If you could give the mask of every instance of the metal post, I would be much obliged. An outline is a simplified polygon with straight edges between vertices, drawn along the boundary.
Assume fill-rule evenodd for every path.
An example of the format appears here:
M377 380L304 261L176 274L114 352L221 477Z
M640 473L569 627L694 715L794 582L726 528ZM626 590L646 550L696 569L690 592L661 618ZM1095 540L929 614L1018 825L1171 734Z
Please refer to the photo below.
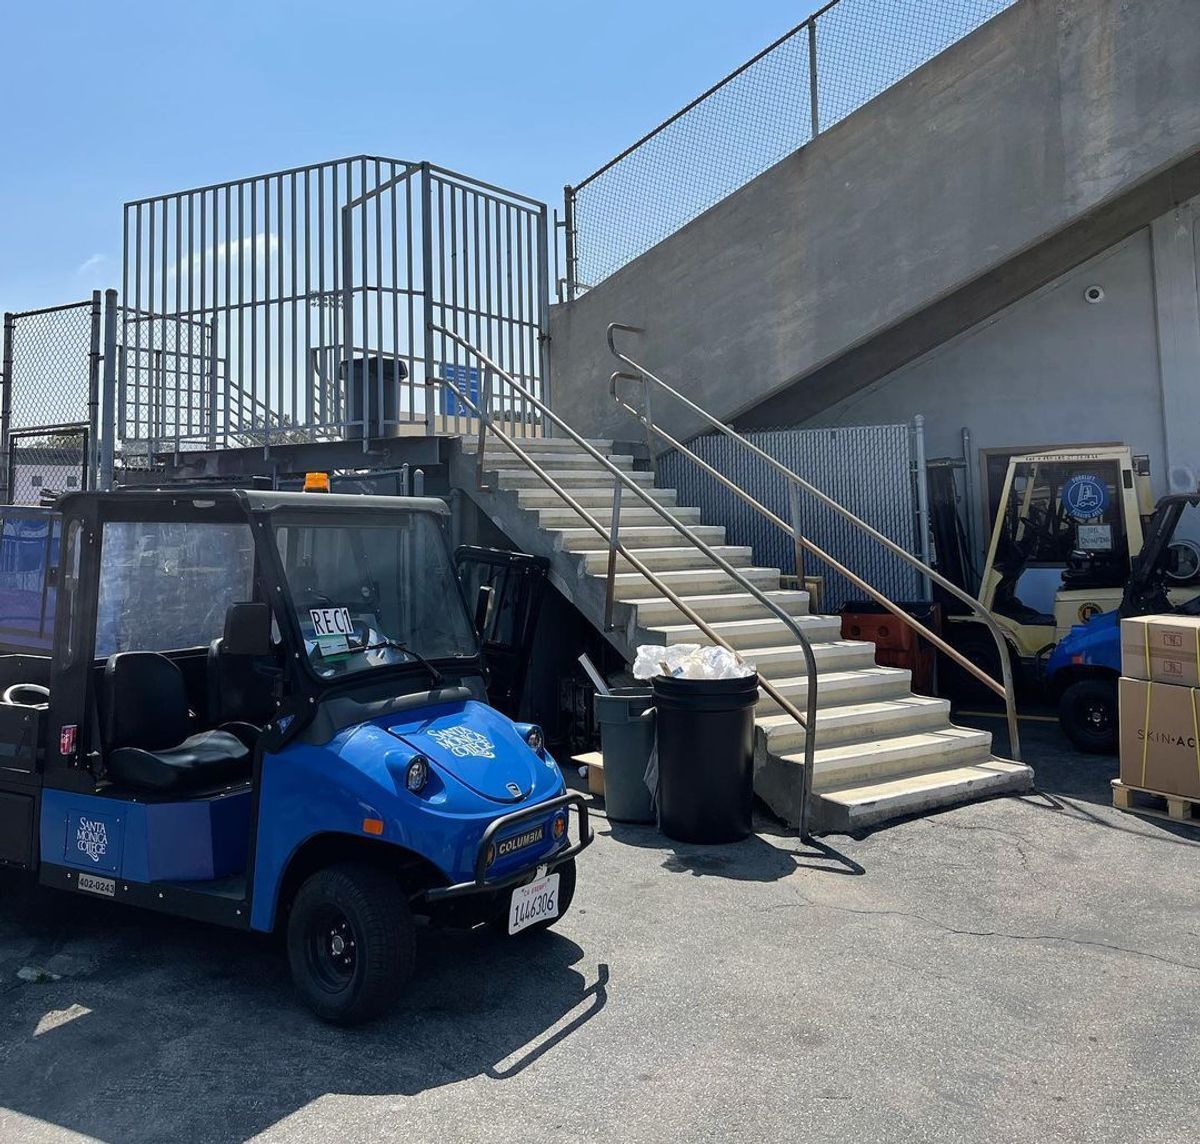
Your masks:
M803 540L801 502L799 485L793 481L788 482L790 514L795 553L796 574L799 589L804 590L806 580L805 571L805 554Z
M564 220L567 303L575 301L577 272L575 234L575 192L572 186L566 185L564 189Z
M98 487L102 492L111 490L114 477L115 443L118 429L116 413L117 363L116 333L118 302L118 295L116 289L108 289L105 295L103 369L100 418L101 422Z
M810 104L812 135L814 139L820 134L818 69L817 54L817 32L816 19L812 18L808 24L808 32L810 95Z
M3 355L0 364L3 386L0 396L0 455L7 461L9 457L13 376L13 345L15 326L15 315L9 311L4 314ZM4 503L11 503L11 486L7 475L11 468L6 462L3 466L4 478Z
M968 551L971 553L972 559L976 559L976 508L974 491L972 447L970 429L964 426L961 430L962 453L964 465L964 491L965 513Z
M925 419L920 413L914 417L912 429L914 448L913 456L917 497L917 514L918 546L921 562L927 567L931 564L930 524L924 429ZM922 576L922 600L932 600L932 584L928 576Z
M643 405L644 422L646 441L654 484L658 485L658 474L654 433L654 424L652 412L651 387L647 379L642 375Z
M623 479L617 474L614 478L613 497L610 528L604 616L604 628L606 632L613 630L613 615L615 599L615 580L619 543L620 514L623 485Z
M484 482L485 462L486 432L492 409L492 371L485 368L481 382L481 391L479 397L482 407L477 416L479 427L477 446L476 477L477 488L484 490L488 489ZM469 397L470 387L468 366L466 388ZM461 399L457 404L462 405Z
M423 497L425 494L425 475L423 469L418 468L413 473L413 495L417 497Z
M354 364L353 264L353 222L351 205L347 203L341 210L341 287L343 331L343 353L345 365L345 390L347 394L352 393ZM366 451L369 437L366 363L364 351L364 364L361 401L362 431L363 447ZM353 419L346 417L347 425Z
M86 445L84 488L93 490L97 487L99 475L100 381L101 357L102 293L95 289L92 294L89 343L88 402L88 429Z
M217 445L218 394L219 390L218 379L219 372L218 361L219 363L215 311L214 317L210 325L209 339L208 390L209 447L215 449ZM228 423L228 411L226 411L226 427ZM227 443L222 439L223 447ZM202 322L202 332L205 327Z
M428 161L421 163L422 284L424 343L425 403L425 426L427 435L432 436L434 431L435 393L432 382L435 373L433 340L434 336L433 260L432 179L430 165Z
M550 273L549 258L549 230L546 204L541 204L537 219L537 261L538 286L537 295L538 319L538 338L542 383L541 399L548 407L553 408L551 357L551 345L549 329L549 308L550 302L549 277ZM548 427L543 417L541 427L543 437L548 435Z

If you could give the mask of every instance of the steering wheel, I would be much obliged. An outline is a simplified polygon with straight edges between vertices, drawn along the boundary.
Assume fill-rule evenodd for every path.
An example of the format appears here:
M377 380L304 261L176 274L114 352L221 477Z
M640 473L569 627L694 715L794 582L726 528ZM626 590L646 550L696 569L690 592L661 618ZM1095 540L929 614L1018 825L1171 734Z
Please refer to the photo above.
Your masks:
M50 691L46 686L30 683L16 683L6 688L0 698L4 704L27 706L37 706L49 703Z

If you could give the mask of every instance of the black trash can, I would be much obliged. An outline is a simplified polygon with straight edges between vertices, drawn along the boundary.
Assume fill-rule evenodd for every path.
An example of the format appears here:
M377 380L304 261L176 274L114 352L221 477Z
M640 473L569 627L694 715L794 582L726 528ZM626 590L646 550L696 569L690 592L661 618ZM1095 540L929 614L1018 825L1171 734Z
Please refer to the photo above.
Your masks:
M644 778L654 743L655 716L652 692L644 687L630 688L615 688L607 695L597 693L594 700L596 719L600 727L601 747L603 757L605 812L610 821L630 823L654 823L656 815L651 795Z
M652 682L656 711L659 783L658 792L659 822L662 832L674 840L693 843L726 843L746 838L752 831L754 711L758 698L757 674L735 679L709 680L655 677Z

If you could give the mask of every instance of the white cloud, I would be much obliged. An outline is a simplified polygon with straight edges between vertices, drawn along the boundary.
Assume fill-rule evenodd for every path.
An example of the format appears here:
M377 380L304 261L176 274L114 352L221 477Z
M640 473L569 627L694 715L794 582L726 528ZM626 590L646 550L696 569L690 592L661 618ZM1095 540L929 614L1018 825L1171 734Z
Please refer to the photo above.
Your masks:
M204 261L207 267L216 262L219 266L228 260L234 265L239 265L244 257L248 262L253 249L261 267L265 253L278 251L279 245L279 236L273 232L259 232L258 234L208 246L204 251ZM190 256L186 255L170 267L168 273L171 278L179 274L186 276L193 262ZM197 256L195 263L198 270L200 261Z
M95 253L86 259L77 269L76 274L80 276L85 275L103 265L108 261L107 256L100 253Z

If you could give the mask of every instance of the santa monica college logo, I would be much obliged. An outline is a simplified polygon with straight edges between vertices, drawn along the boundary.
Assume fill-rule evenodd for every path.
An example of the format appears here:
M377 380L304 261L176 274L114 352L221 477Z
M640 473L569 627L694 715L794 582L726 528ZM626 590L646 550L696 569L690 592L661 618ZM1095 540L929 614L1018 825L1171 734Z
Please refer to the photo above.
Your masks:
M100 859L106 855L108 847L108 840L105 822L98 820L93 820L82 817L78 821L76 839L78 850L86 854L94 862L99 863Z
M495 758L495 744L485 735L466 727L456 726L427 732L430 738L434 740L437 744L457 757L475 757L489 759Z

